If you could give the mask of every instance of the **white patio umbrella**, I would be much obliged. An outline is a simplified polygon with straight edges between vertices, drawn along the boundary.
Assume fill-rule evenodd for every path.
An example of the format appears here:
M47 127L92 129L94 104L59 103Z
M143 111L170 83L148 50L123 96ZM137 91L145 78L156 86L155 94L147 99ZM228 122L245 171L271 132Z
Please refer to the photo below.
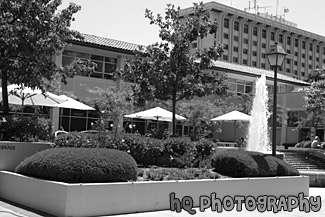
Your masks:
M57 95L53 94L51 94L48 92L44 92L44 93L39 89L38 88L34 89L20 85L12 84L7 86L8 94L8 100L9 104L22 105L22 106L26 105L45 106L53 107L57 104L62 103L67 100L63 99L60 99ZM2 88L0 88L0 99L2 102Z
M151 120L156 120L163 121L172 122L172 112L166 110L159 107L157 107L151 109L124 116L124 117L131 118L135 118ZM186 118L176 114L176 119L179 120L186 120Z
M95 109L89 106L74 99L65 95L61 95L60 94L59 99L66 100L63 103L57 104L52 107L67 108L81 110L95 110ZM53 95L51 92L50 95Z
M234 110L235 111L230 112L215 118L211 119L211 121L217 121L230 122L234 122L235 127L234 138L236 138L236 125L237 121L244 122L250 122L251 118L252 117L248 115L238 111Z

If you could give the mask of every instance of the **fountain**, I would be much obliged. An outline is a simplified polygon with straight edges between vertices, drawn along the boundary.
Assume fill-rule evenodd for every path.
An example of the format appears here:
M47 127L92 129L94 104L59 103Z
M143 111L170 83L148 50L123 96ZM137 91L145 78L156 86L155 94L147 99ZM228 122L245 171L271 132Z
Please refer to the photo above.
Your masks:
M268 133L268 119L270 114L267 108L268 98L268 93L266 83L266 76L263 74L256 82L255 95L251 112L251 116L252 118L250 122L249 127L247 139L247 146L246 150L249 151L264 152L262 153L270 152L271 149L269 136Z

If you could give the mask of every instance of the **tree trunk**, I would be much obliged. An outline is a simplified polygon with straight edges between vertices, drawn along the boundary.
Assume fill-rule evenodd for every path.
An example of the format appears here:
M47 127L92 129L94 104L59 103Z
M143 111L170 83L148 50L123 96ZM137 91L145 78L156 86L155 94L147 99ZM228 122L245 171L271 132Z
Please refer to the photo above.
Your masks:
M1 72L2 78L1 82L2 88L2 99L3 111L3 115L5 115L9 114L9 110L8 95L7 84L7 80L8 80L6 71L2 70Z
M173 112L172 123L173 126L172 131L173 129L172 134L174 138L176 135L176 91L173 95L172 102L172 114Z

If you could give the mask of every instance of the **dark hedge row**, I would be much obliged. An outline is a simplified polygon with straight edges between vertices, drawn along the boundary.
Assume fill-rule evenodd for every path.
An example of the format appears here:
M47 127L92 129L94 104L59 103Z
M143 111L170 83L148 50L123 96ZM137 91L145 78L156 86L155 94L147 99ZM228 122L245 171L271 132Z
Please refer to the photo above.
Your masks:
M214 151L214 143L205 139L193 142L188 138L170 138L163 140L156 139L149 137L145 137L134 134L120 134L117 138L115 135L108 133L101 133L94 135L87 135L79 133L68 133L70 134L63 135L56 139L54 147L101 148L105 148L121 150L127 152L135 159L137 163L145 166L152 165L183 168L182 167L200 167Z
M93 183L116 182L137 181L137 165L134 159L127 153L118 150L95 148L97 149L81 148L80 149L74 148L56 148L52 149L47 149L37 153L26 159L18 165L15 171L20 174L42 179L70 183Z
M223 175L233 177L263 177L286 176L298 176L299 172L293 167L284 161L275 157L261 153L256 152L252 152L240 150L229 150L217 152L212 158L211 164L214 169L214 171Z

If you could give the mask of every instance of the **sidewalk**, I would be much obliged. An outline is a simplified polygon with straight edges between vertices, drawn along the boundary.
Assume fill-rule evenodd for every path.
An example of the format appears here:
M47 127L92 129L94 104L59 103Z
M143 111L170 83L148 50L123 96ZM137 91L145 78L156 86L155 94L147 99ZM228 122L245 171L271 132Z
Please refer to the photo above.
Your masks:
M247 211L243 205L243 211L239 212L235 210L231 211L225 211L221 213L214 212L209 209L204 212L200 212L198 208L196 208L196 214L194 215L189 214L187 211L183 210L179 213L173 212L168 210L164 211L159 211L142 213L128 214L114 215L114 217L152 217L150 216L159 217L185 217L196 216L209 217L216 216L227 217L238 216L242 217L247 216L251 217L264 216L289 217L302 217L307 216L316 217L325 216L325 188L310 188L310 196L321 196L322 201L321 202L322 206L319 212L314 212L312 211L308 213L299 211L298 207L291 212L282 211L275 214L272 212L265 212L261 213L256 210L252 211ZM0 199L0 217L54 217L47 214L42 213L38 211L32 210L28 208L6 201Z

